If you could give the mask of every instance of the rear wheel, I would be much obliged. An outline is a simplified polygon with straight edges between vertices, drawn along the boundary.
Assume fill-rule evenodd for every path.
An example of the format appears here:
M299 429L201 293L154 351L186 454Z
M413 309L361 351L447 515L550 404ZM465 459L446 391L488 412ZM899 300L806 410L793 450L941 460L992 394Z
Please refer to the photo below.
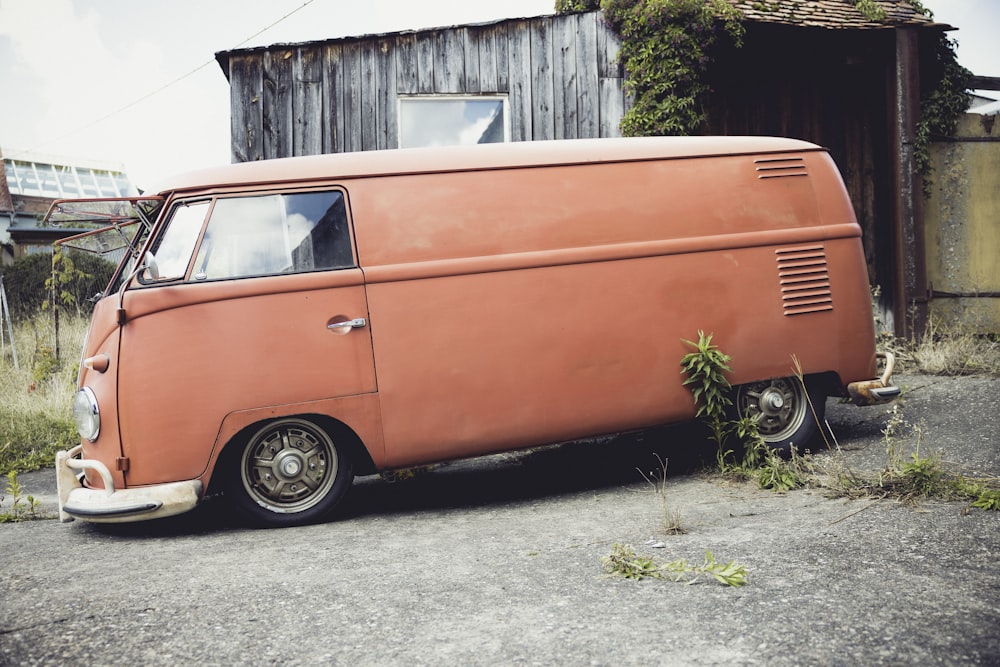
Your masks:
M299 525L316 521L328 515L342 498L352 482L352 464L326 430L310 420L299 418L288 418L268 423L251 436L235 461L235 469L231 470L227 493L237 511L256 524L273 527Z
M796 377L787 377L737 386L735 405L740 418L748 416L756 419L760 436L769 447L787 454L793 445L800 450L807 448L810 442L819 434L825 413L825 395L817 383L806 380L805 385Z

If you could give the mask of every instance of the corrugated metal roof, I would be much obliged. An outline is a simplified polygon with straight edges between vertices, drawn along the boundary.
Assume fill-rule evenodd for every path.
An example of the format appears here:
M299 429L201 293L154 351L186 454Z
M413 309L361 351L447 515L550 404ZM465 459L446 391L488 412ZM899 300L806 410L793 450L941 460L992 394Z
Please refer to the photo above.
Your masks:
M872 21L858 8L853 0L727 0L743 13L746 21L837 29L864 29L894 27L901 25L929 26L938 24L914 8L910 3L903 0L873 0L885 12L886 18L880 21Z

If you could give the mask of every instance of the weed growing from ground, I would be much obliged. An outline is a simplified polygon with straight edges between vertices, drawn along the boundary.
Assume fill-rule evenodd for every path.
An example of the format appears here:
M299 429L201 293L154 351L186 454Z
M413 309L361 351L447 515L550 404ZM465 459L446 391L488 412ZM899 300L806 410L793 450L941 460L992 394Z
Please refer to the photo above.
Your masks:
M896 403L889 410L886 425L882 431L887 463L871 480L852 473L837 475L837 482L829 487L835 492L854 498L893 498L912 505L922 499L969 500L972 507L988 511L1000 511L1000 486L995 478L970 478L954 470L944 462L939 451L921 455L925 436L923 424L907 421L900 403ZM904 454L905 444L913 442L913 450L908 456Z
M985 511L1000 511L1000 489L993 488L989 488L979 482L971 482L961 478L957 483L961 491L969 497L973 499L971 505Z
M731 357L722 352L712 341L713 334L706 335L703 330L698 330L698 341L683 340L693 351L683 356L681 362L682 374L686 376L682 384L690 389L697 408L696 417L703 420L709 428L712 440L718 445L720 460L725 458L725 442L731 430L731 425L726 416L727 409L733 404L728 395L731 386L726 375L732 371L729 365Z
M31 495L26 496L19 482L15 471L10 471L7 476L7 482L6 493L12 497L12 504L9 511L0 513L0 523L17 522L40 518L36 512L39 502ZM5 496L0 496L0 500L4 500Z
M745 566L737 564L734 560L724 564L716 562L711 552L707 550L703 564L693 564L682 558L662 565L658 564L653 557L636 554L631 545L615 543L610 555L600 558L606 573L624 578L637 580L645 578L668 579L693 585L706 575L721 584L736 587L746 585L748 576Z
M791 457L787 460L767 445L759 434L757 421L752 417L744 417L733 422L732 431L742 443L742 457L724 457L719 460L719 471L728 476L756 482L759 488L780 491L786 491L806 486L809 481L809 469L811 465L811 456L807 454L803 456L799 455L796 448L792 446ZM726 453L732 455L731 451Z
M761 488L785 491L806 485L806 479L803 468L806 461L793 452L791 460L787 461L767 446L759 432L757 420L749 415L735 420L727 417L732 403L728 396L731 386L725 374L731 371L731 357L711 342L713 335L698 330L698 341L683 340L694 350L681 357L682 372L686 377L683 382L691 391L697 407L696 417L702 419L709 429L711 438L717 445L717 467L723 474L756 481ZM733 434L742 445L742 457L727 447L728 440ZM797 359L792 358L795 365L801 374Z
M712 343L712 335L699 331L698 342L683 341L694 349L681 359L682 372L687 376L684 382L691 390L698 408L697 416L705 421L717 446L717 465L719 472L729 477L756 482L759 488L786 491L805 486L823 487L849 497L892 498L913 504L920 499L969 500L972 507L988 510L1000 510L1000 486L995 479L969 478L946 467L939 453L926 454L923 424L912 424L905 418L901 402L892 405L883 434L887 459L885 467L873 478L857 474L844 463L842 454L826 424L820 429L828 449L835 453L830 461L819 461L808 452L801 454L793 447L788 461L764 444L753 418L727 419L729 382L725 374L730 371L731 358ZM727 448L727 439L734 434L742 445L741 456ZM793 355L792 360L793 373L805 387L801 365ZM913 451L906 457L903 452L905 442L913 442ZM809 403L815 419L815 406Z
M667 468L668 460L655 454L659 466L658 470L651 471L648 475L640 469L639 472L652 487L655 493L659 496L661 504L661 529L663 533L670 535L684 534L688 531L683 527L680 512L669 505L666 492Z

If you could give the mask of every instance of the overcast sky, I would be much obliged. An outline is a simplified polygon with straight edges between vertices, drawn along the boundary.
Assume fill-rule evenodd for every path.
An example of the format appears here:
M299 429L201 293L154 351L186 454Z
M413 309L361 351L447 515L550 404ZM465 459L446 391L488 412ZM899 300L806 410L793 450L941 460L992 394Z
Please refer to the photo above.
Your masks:
M552 14L555 0L269 0L260 3L243 0L0 0L0 147L8 158L23 150L123 165L133 181L143 189L171 173L229 161L229 85L214 58L214 52L237 48L487 21L502 18ZM959 61L978 75L1000 76L1000 54L995 43L1000 32L1000 0L922 0L938 21L958 27Z

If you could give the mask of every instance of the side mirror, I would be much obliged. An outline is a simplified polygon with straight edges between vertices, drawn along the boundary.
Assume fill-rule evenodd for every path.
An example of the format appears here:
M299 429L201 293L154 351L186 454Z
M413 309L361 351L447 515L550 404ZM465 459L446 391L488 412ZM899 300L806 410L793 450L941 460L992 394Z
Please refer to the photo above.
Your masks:
M124 301L124 294L130 282L138 275L140 282L144 280L141 274L147 275L150 282L154 282L159 279L159 270L155 257L152 252L147 252L143 259L122 282L118 292L118 299L117 318L119 326L123 326L126 322L126 314L123 303Z
M147 252L144 257L143 264L140 270L143 270L150 281L156 281L160 279L160 274L155 256L152 252Z

